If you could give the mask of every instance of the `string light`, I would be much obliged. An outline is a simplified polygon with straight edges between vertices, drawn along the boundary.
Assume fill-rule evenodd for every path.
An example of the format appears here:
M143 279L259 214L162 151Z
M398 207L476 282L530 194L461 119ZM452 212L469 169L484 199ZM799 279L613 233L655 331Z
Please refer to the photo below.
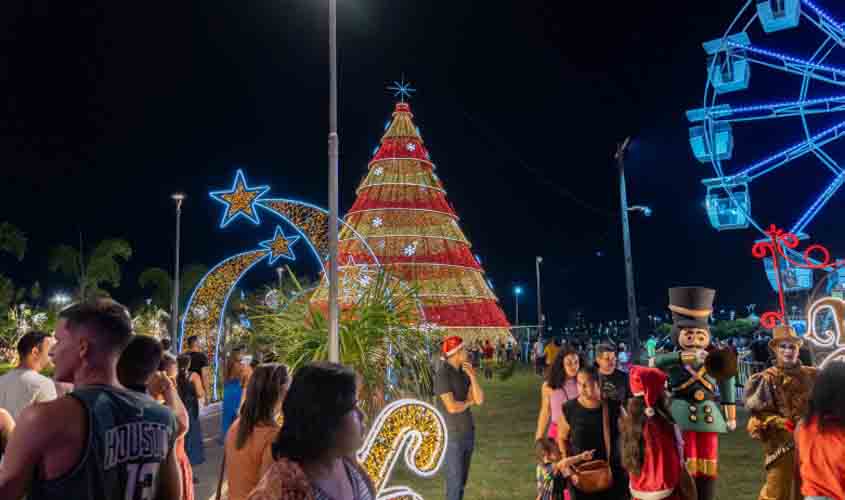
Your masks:
M231 190L215 191L209 193L210 197L226 206L219 228L224 228L235 219L239 216L245 218L257 226L261 223L255 206L259 199L271 189L267 186L259 186L252 188L248 187L242 170L238 168Z
M808 330L804 338L812 343L821 350L830 350L820 365L821 370L831 362L840 362L845 361L845 301L835 297L823 297L812 304L808 310L807 322ZM832 317L833 329L822 332L817 331L818 315L824 312L829 313Z
M430 477L435 474L443 462L448 442L448 434L443 417L432 405L418 400L403 399L391 403L385 407L375 420L372 428L357 455L359 461L372 480L379 498L383 498L382 493L390 493L395 495L395 491L402 491L404 495L416 495L413 491L405 487L384 488L389 481L395 465L403 450L405 464L412 473L421 477Z

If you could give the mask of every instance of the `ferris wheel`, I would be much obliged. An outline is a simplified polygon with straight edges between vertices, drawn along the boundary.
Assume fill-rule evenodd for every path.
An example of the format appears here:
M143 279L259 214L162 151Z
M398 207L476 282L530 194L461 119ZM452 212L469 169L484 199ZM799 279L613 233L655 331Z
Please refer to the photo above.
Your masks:
M706 189L705 207L710 224L718 231L752 228L764 235L769 224L777 222L800 238L808 238L814 224L845 183L845 131L845 9L841 0L827 0L826 7L808 0L747 0L721 38L703 42L707 65L707 76L702 107L688 110L690 144L696 160L712 168L702 181ZM780 262L786 288L793 291L812 288L813 271L790 266L788 262ZM765 264L770 282L774 283L774 270L779 268L770 261Z

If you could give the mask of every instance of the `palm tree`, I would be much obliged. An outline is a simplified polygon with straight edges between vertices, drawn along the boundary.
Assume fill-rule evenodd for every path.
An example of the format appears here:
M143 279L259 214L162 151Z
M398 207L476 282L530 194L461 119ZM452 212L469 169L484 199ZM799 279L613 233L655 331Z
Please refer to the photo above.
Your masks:
M168 309L171 303L173 279L169 273L163 269L158 267L153 267L145 270L139 275L138 282L139 286L145 289L149 288L152 292L150 296L152 303L161 308ZM188 266L183 270L180 279L180 295L179 300L180 306L180 310L183 309L187 301L194 289L200 281L208 272L208 267L202 264L196 263Z
M55 272L59 272L70 278L74 279L78 288L77 293L79 299L83 301L91 297L102 294L108 294L100 287L104 285L114 288L119 287L121 279L121 264L118 259L125 261L132 257L132 249L128 242L122 239L106 239L97 244L88 255L83 254L81 250L68 245L60 245L52 250L49 260L49 270Z
M0 252L5 252L13 254L19 261L22 260L25 254L27 245L27 239L24 233L15 226L7 222L0 222Z
M363 291L353 306L345 310L341 317L339 333L341 363L351 367L363 378L362 410L372 417L386 404L386 399L410 396L428 399L432 391L433 375L430 353L435 345L434 332L420 325L414 289L397 286L398 281L392 278L381 269ZM251 310L252 331L250 335L272 351L278 361L284 362L293 370L308 362L328 359L328 328L325 316L310 303L308 293L280 299L280 307L274 311L260 303Z

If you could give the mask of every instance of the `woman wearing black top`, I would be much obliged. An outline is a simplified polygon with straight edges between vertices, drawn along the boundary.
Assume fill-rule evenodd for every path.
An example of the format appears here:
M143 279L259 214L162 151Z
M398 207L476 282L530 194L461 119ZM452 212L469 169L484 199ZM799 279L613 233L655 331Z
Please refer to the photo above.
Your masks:
M603 420L602 399L598 381L598 373L594 367L582 367L577 374L579 397L564 403L562 424L557 431L566 442L566 450L561 450L564 455L574 455L594 449L593 460L608 460L603 431ZM608 400L607 404L609 420L611 453L610 461L613 477L613 485L609 490L590 494L582 492L570 484L569 491L571 500L617 500L629 498L628 479L621 464L617 447L619 440L618 420L620 416L620 407L614 400Z
M192 466L203 464L205 460L201 423L199 417L199 403L205 397L200 376L196 373L190 370L192 358L189 354L182 354L178 358L177 390L187 410L189 417L189 428L185 438L185 449Z

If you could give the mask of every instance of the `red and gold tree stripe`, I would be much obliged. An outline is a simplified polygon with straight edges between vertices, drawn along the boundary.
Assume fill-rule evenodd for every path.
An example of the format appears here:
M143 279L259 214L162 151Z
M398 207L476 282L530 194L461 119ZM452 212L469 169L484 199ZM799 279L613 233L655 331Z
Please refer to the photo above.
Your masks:
M370 168L365 178L359 186L356 193L368 187L386 184L420 185L436 189L443 190L442 183L433 171L433 167L430 162L414 159L385 159L370 163Z
M404 236L424 238L428 237L450 239L469 244L466 238L454 218L447 214L425 210L409 209L380 209L350 214L346 219L347 223L365 238L399 236ZM352 235L342 234L340 239L348 239Z
M385 209L421 209L440 212L456 217L455 211L447 200L443 192L420 186L390 185L374 186L360 192L348 215L364 210Z
M374 252L379 255L379 261L384 265L426 263L452 265L480 269L480 266L466 244L454 240L422 239L415 237L392 237L390 238L369 238L367 242ZM370 251L364 247L360 240L349 239L341 242L339 248L340 262L347 262L350 257L356 262L366 262ZM418 242L415 253L411 255L406 255L405 250L412 246L414 241Z

